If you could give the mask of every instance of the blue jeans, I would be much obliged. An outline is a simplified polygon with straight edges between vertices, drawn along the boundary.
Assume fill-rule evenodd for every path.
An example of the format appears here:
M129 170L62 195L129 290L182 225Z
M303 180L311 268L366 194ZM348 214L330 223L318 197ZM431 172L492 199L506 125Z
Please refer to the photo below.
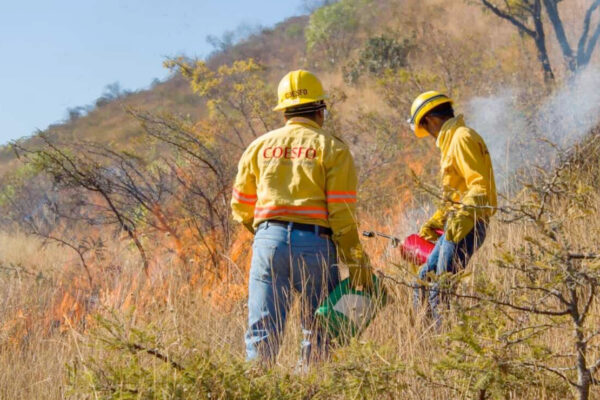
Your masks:
M255 236L249 281L248 320L248 329L245 337L247 360L258 359L267 364L274 363L277 354L288 311L291 305L293 290L301 295L301 321L303 333L302 349L302 361L306 365L314 358L318 358L326 349L325 336L315 324L314 316L316 309L322 301L338 284L340 280L335 247L330 238L313 232L293 229L293 224L282 226L267 221L259 226Z
M474 253L483 243L485 239L487 230L487 223L479 221L468 235L458 243L447 240L445 235L441 236L436 243L435 248L429 256L426 263L420 270L418 275L419 281L425 281L429 273L433 272L438 276L447 273L456 273L460 270L466 267L471 257ZM439 283L433 283L429 290L429 303L431 314L436 323L440 323L440 318L438 309L440 300L439 289ZM416 308L420 307L427 292L421 283L416 282L414 292L414 302Z

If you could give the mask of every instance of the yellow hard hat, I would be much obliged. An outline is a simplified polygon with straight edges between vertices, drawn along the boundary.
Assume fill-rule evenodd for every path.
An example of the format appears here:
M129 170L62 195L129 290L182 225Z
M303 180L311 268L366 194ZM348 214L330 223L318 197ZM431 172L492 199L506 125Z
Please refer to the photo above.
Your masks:
M440 105L447 103L453 104L453 101L446 95L436 91L429 91L424 93L423 93L416 98L412 104L411 111L411 117L407 122L410 124L411 128L417 137L424 137L428 136L428 132L422 127L420 125L422 118L433 109Z
M327 98L320 80L316 76L310 72L305 70L297 70L287 73L280 82L278 88L278 104L274 109L275 111L284 110L288 108L310 103L322 101Z

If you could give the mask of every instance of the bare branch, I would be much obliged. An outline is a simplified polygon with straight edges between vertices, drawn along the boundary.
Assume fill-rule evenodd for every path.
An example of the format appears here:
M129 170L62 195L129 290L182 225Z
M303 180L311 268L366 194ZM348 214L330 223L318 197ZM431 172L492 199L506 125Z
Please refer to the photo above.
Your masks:
M592 374L596 373L596 372L600 367L600 359L597 360L597 361L590 366L590 371Z
M497 16L510 22L517 27L517 28L531 37L533 38L537 37L535 31L531 29L526 26L516 18L508 13L500 9L493 4L487 0L481 0L484 5L493 12Z
M166 355L165 355L157 349L147 348L136 343L125 343L126 347L131 351L139 351L144 352L160 360L169 364L170 366L179 371L183 371L186 369L182 365L171 359Z
M484 297L471 294L461 294L446 288L438 288L440 294L452 296L454 297L479 301L507 307L515 310L529 312L534 314L550 316L564 316L570 314L570 309L558 310L550 310L552 309L545 310L530 306L514 304L510 302L488 297ZM415 284L400 280L378 271L378 275L382 278L392 282L412 289L426 287L425 283L415 285Z
M588 42L588 38L590 30L591 19L594 12L600 5L600 0L595 0L586 12L584 19L582 33L579 40L578 45L578 51L577 53L578 63L580 66L584 65L588 62L594 47L600 35L600 23L597 27L595 32L589 40Z
M546 10L546 12L553 26L556 37L562 51L564 57L571 71L575 71L576 67L575 58L571 47L569 43L565 32L563 23L560 17L556 0L543 0Z
M523 365L534 368L540 368L556 375L574 387L580 387L577 383L573 381L564 374L562 370L556 368L538 364L525 362Z
M588 286L590 286L590 292L586 301L584 308L581 313L579 317L579 324L582 325L585 321L589 314L590 309L596 294L596 289L597 285L594 283L592 283Z

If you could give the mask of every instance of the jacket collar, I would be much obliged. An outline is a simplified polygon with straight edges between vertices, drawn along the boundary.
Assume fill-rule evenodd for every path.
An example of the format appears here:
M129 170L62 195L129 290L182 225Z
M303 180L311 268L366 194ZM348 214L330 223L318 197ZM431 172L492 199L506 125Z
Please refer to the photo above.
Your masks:
M452 137L457 128L465 126L464 118L463 115L459 115L456 117L452 118L445 122L443 126L441 127L440 132L436 141L436 146L441 149L445 146L446 142Z
M286 126L288 126L294 124L307 125L314 128L319 129L321 128L316 122L308 118L300 117L292 117L286 122Z

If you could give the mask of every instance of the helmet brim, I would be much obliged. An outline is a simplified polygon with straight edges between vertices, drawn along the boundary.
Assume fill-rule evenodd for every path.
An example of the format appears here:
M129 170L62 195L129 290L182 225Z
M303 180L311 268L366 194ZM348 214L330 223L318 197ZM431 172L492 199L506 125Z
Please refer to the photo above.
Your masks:
M297 100L293 99L286 100L286 101L279 104L273 108L273 111L284 111L285 109L302 105L325 100L329 97L326 93L324 95L314 98L305 98Z
M430 136L429 132L419 125L420 126L416 126L414 130L414 134L419 138L423 138L429 136Z

